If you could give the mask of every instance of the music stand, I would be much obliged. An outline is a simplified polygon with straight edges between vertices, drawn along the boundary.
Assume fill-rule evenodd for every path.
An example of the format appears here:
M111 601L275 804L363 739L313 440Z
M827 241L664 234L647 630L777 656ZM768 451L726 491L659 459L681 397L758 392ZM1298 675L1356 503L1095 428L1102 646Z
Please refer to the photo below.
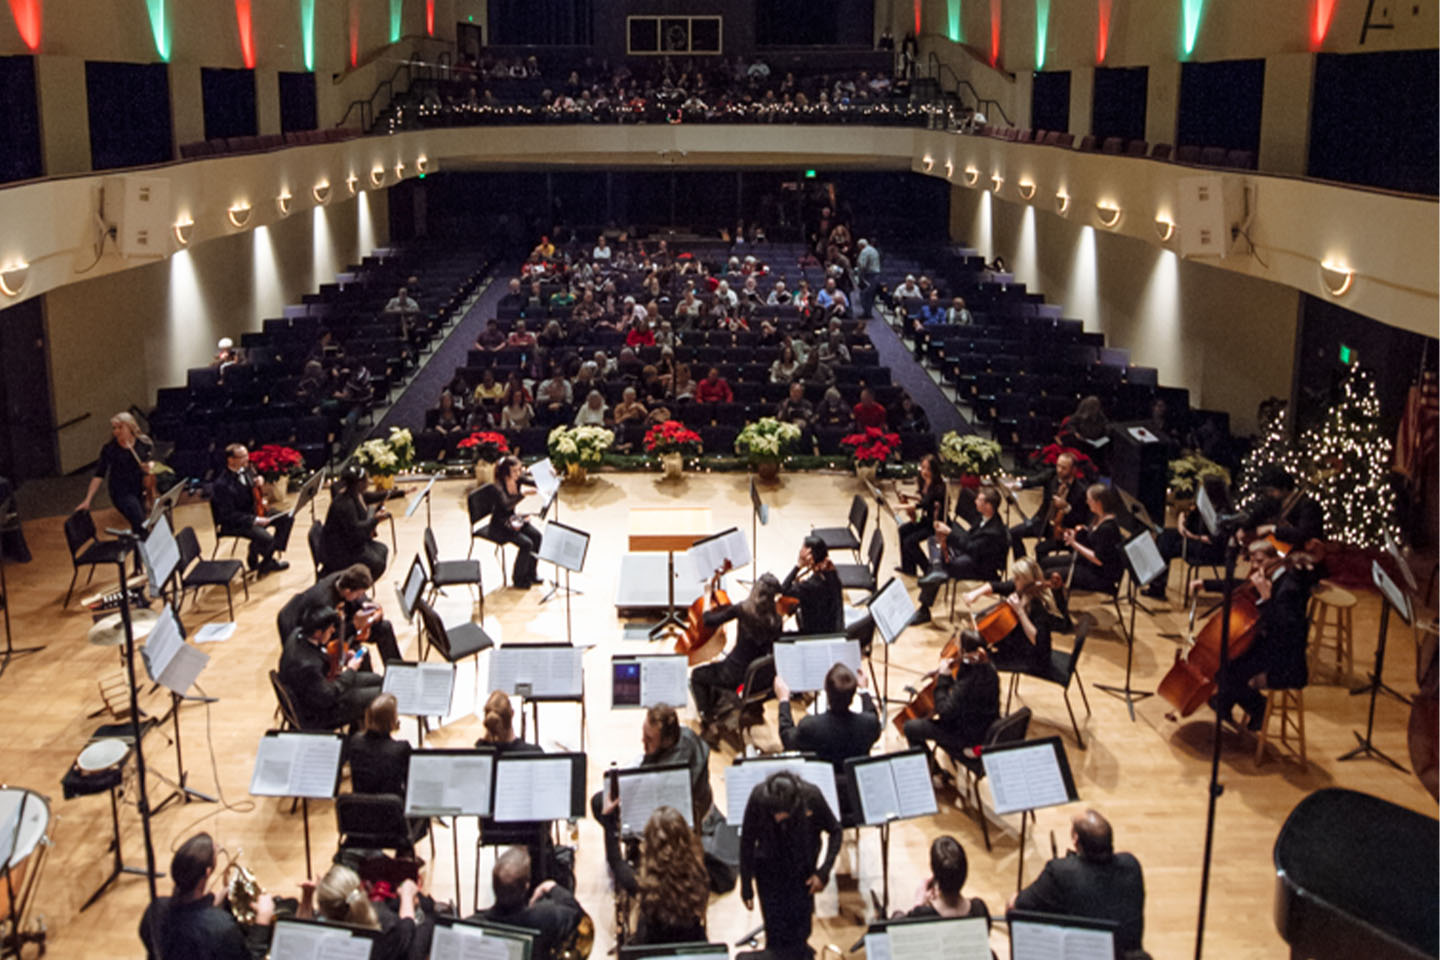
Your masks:
M889 861L891 824L899 820L936 815L938 808L930 775L928 755L922 747L891 754L849 758L845 763L847 781L852 794L853 808L859 814L859 824L878 827L882 857L882 892L879 909L882 917L889 914Z
M5 635L5 648L0 653L0 676L2 676L12 660L16 657L45 650L45 645L38 645L19 647L13 645L9 602L10 598L5 572L7 563L3 543L0 543L0 612L3 616ZM0 540L5 534L20 530L20 520L13 490L0 505ZM122 568L121 577L122 591L125 585L125 576Z
M1127 563L1127 601L1130 607L1129 628L1125 631L1127 647L1126 669L1124 685L1119 687L1109 684L1096 683L1091 686L1125 701L1131 720L1135 720L1134 703L1154 695L1154 691L1134 689L1131 684L1132 675L1136 609L1139 605L1136 598L1140 584L1147 584L1163 574L1166 568L1150 530L1142 529L1125 543L1123 548Z
M942 917L934 915L923 917L878 918L870 924L861 940L851 951L865 945L868 960L983 960L991 960L992 954L989 945L989 920L983 917Z
M758 527L768 525L769 515L769 505L762 501L756 483L753 473L749 478L749 495L752 508L752 557L757 572L759 568L758 559ZM754 579L739 581L753 584Z
M1096 957L1111 957L1116 955L1114 940L1118 926L1114 921L1048 914L1022 910L1010 910L1005 917L1010 930L1011 960L1018 960L1022 957L1053 956L1060 960L1071 956Z
M612 695L612 709L645 708L661 704L683 709L688 699L687 683L688 657L684 654L652 654L614 655L611 661Z
M584 648L567 644L509 644L491 649L489 687L521 698L522 740L525 734L524 706L530 705L535 731L534 742L539 742L538 706L542 702L573 702L579 704L581 712L580 730L583 748L586 725L583 659Z
M1027 822L1034 822L1034 810L1071 803L1079 799L1065 749L1059 736L986 747L980 755L992 796L994 811L1000 815L1021 812L1021 822L1016 892L1023 888L1025 843Z
M404 515L407 519L413 516L417 511L422 500L426 510L426 528L431 529L431 493L436 482L443 474L437 473L431 476L419 495L411 501Z
M454 903L457 915L462 894L459 863L458 820L460 816L489 817L493 805L495 753L493 746L484 745L470 749L422 750L411 752L403 810L407 817L449 818L451 827L455 896Z
M173 509L177 504L184 491L185 486L184 482L177 482L165 493L156 498L149 516L145 522L144 527L147 533L151 530L162 517L173 525Z
M893 577L864 602L882 638L885 653L884 670L884 680L881 692L882 714L888 712L888 700L889 648L912 621L917 609L903 584Z
M338 789L344 740L339 734L324 732L285 732L272 730L263 735L257 749L255 766L249 791L252 796L290 797L301 800L307 876L313 876L308 809L308 799L333 799Z
M396 715L416 717L419 746L423 746L429 716L442 717L449 715L455 691L456 667L454 663L430 663L387 660L381 692L395 695L397 703Z
M297 494L296 503L291 515L297 515L307 504L311 510L311 520L315 520L315 509L314 505L316 497L326 474L326 469L322 466L302 484Z
M550 595L561 589L559 571L564 569L564 581L566 632L567 643L573 644L572 629L571 597L574 592L570 587L570 574L583 572L591 534L557 521L548 521L542 533L542 539L537 552L537 559L553 564L557 571Z
M1369 756L1378 759L1403 772L1407 769L1373 745L1372 739L1377 697L1382 690L1407 704L1409 700L1383 683L1383 668L1391 609L1396 610L1407 625L1413 622L1413 610L1410 599L1388 575L1377 559L1372 561L1372 579L1382 595L1382 606L1374 669L1369 683L1351 690L1351 695L1369 694L1368 716L1365 734L1354 733L1359 745L1337 759L1343 761Z
M162 608L159 619L148 635L146 644L141 653L151 680L170 691L172 702L170 712L173 723L177 770L175 790L155 807L151 814L157 814L173 802L185 804L195 801L217 803L217 798L188 787L181 744L180 705L186 694L210 659L208 655L185 642L183 626L167 602Z

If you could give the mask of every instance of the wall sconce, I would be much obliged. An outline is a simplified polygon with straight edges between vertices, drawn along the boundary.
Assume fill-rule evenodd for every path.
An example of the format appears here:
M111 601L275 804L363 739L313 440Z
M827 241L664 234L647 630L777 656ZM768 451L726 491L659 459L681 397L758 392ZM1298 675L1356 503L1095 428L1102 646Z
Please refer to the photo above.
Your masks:
M977 168L971 166L964 169L964 179L967 186L973 186L978 182L979 172Z
M1036 185L1033 181L1027 180L1018 181L1017 187L1017 191L1022 198L1028 200L1032 199L1036 190Z
M947 159L945 166L947 180L952 179L954 167L953 160Z
M394 168L397 179L402 178L405 165L403 161L397 161Z
M353 195L357 192L359 179L357 175L352 172L347 176L346 181L349 191Z
M252 210L251 205L245 202L237 202L229 207L227 211L228 220L237 228L244 227L250 218Z
M331 186L328 180L322 180L315 185L312 189L312 193L315 199L318 204L324 204L330 195L331 190Z
M428 156L422 155L416 159L416 167L418 172L422 174L428 172Z
M185 218L176 221L173 225L173 232L178 244L183 247L188 245L192 237L194 228L194 221L187 216Z
M21 261L0 269L0 291L11 297L15 297L20 294L27 280L30 266L27 262Z
M1122 211L1119 206L1109 201L1102 201L1096 204L1096 214L1101 224L1107 228L1114 228L1120 220Z
M923 157L922 162L925 172L929 172L933 169L934 162L933 156L927 155Z
M1336 297L1344 296L1353 284L1354 270L1336 261L1328 259L1322 261L1319 268L1322 282L1329 293Z
M992 174L991 178L993 192L999 194L1004 182L1004 177L997 172Z
M1167 216L1162 215L1155 218L1155 228L1158 236L1161 242L1168 242L1173 235L1177 227L1176 223L1172 219Z
M282 216L286 216L290 213L293 199L291 193L287 190L283 190L276 198L277 209Z
M370 177L372 184L376 187L381 186L384 181L386 172L384 166L377 166L370 172Z
M1071 198L1066 191L1062 189L1056 192L1056 205L1057 213L1063 216L1067 213L1071 202Z

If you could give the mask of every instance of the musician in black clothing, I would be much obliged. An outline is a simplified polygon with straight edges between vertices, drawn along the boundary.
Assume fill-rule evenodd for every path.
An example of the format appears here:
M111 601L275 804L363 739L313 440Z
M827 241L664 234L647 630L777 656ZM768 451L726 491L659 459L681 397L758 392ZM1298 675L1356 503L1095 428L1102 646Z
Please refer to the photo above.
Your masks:
M1264 537L1272 535L1281 542L1295 548L1302 548L1311 540L1324 539L1324 508L1314 499L1298 490L1293 476L1281 467L1271 464L1262 470L1256 481L1263 498L1261 502L1249 515L1244 530L1248 537Z
M737 620L736 639L728 654L722 659L694 668L689 683L703 724L702 737L714 747L721 731L733 736L738 734L740 718L735 690L744 681L749 665L755 660L772 653L774 644L781 631L781 621L775 604L782 585L772 574L765 573L756 580L748 597L743 602L714 606L704 612L703 621L707 628L715 629L732 620ZM766 686L773 681L773 670L758 678L756 682Z
M531 889L531 857L525 847L517 846L508 849L498 857L492 872L492 884L495 900L493 907L475 914L469 919L502 923L537 931L532 954L533 960L554 960L584 915L584 911L569 890L551 880L546 880Z
M984 596L999 597L1013 608L1019 624L991 648L991 660L997 669L1018 672L1043 673L1049 670L1051 659L1052 633L1065 629L1065 622L1059 613L1051 592L1051 587L1035 560L1024 556L1011 565L1008 580L984 584L966 593L963 598L964 603L971 607Z
M333 608L321 607L308 611L301 626L287 639L279 664L279 679L291 696L302 729L322 730L358 724L370 702L381 692L382 677L362 669L360 656L346 657L337 676L330 680L330 661L323 647L338 635L342 618Z
M644 826L640 865L632 866L622 854L616 808L618 799L606 805L602 822L607 824L605 834L606 858L618 889L637 898L637 919L633 933L625 941L627 945L704 942L707 938L705 924L710 891L709 877L699 836L686 822L684 816L672 807L662 806L656 808Z
M1027 556L1024 539L1028 537L1038 537L1037 557L1061 548L1061 542L1053 536L1053 526L1057 519L1062 530L1083 525L1090 520L1085 497L1085 486L1079 475L1075 457L1069 452L1058 454L1053 471L1045 471L1023 481L1020 486L1026 488L1044 485L1042 503L1033 516L1010 529L1011 541L1015 557Z
M492 507L487 532L489 537L497 542L513 544L518 548L512 571L511 586L526 589L540 582L536 575L536 555L541 541L541 533L521 515L516 515L515 508L526 495L521 490L523 467L516 457L506 456L496 465L494 481L483 489Z
M962 846L953 836L943 835L932 841L929 853L931 874L918 889L915 906L907 912L893 914L895 917L918 918L985 918L987 929L990 925L990 915L987 905L978 898L965 897L961 890L968 876L968 859Z
M901 564L898 571L906 575L929 573L930 565L926 544L934 536L934 524L945 519L947 495L946 482L940 471L938 458L934 453L923 456L919 464L918 480L918 501L904 507L910 519L900 525L898 531L901 547Z
M754 789L746 804L741 834L740 865L741 897L747 909L752 909L757 888L766 934L767 954L788 958L809 957L808 939L811 931L815 895L825 887L841 843L842 830L819 788L786 771L772 774ZM822 834L826 840L823 860L820 849Z
M363 564L375 579L382 576L387 565L389 552L386 545L375 538L377 524L390 515L382 508L372 508L363 500L368 481L365 469L358 465L350 465L343 470L339 481L332 490L332 499L323 524L322 553L327 568L335 570L358 563Z
M247 559L249 567L263 574L288 569L289 563L276 559L275 554L285 552L294 518L289 512L266 516L257 511L258 490L261 482L260 475L250 468L247 448L241 444L231 444L226 449L226 468L215 481L212 488L212 506L221 535L242 537L250 541Z
M1145 895L1143 873L1137 859L1129 853L1116 853L1113 849L1113 833L1106 819L1092 809L1072 820L1072 841L1076 851L1048 862L1039 878L1011 899L1007 908L1110 921L1119 924L1114 940L1116 960L1142 948Z
M798 605L796 612L799 634L827 634L844 632L844 613L842 585L833 563L828 558L828 547L820 537L811 534L805 538L795 565L781 585L781 595L797 599Z
M154 452L152 440L141 432L138 423L129 412L120 412L110 419L112 439L103 445L85 497L75 511L88 511L102 481L106 481L111 502L125 518L135 533L142 533L148 512L145 506L145 480L152 472Z
M930 608L944 583L949 579L968 580L997 578L1003 567L1008 546L1006 529L998 514L1000 494L994 487L984 487L976 495L975 506L981 520L967 531L937 521L934 526L935 537L944 543L941 565L920 579L919 609L911 624L922 624L931 621Z
M709 748L693 731L681 724L674 708L664 703L648 707L641 726L643 756L639 763L640 768L685 763L690 771L692 803L692 822L699 825L713 806L713 793L709 780ZM609 829L618 829L618 818L603 814L608 805L604 791L598 791L591 797L591 810L596 819Z
M917 717L905 722L903 732L910 747L920 747L932 740L949 754L956 754L982 743L989 726L1000 716L999 674L984 652L980 638L970 630L960 634L962 652L960 656L943 660L938 669L934 694L935 713L928 717Z
M1056 601L1062 615L1068 620L1067 593L1072 589L1114 594L1117 590L1126 568L1123 546L1125 538L1115 516L1123 505L1114 490L1103 484L1096 483L1087 488L1086 495L1090 521L1085 527L1066 529L1065 536L1066 553L1047 556L1040 563L1045 575L1057 574L1068 581L1067 589L1057 594Z
M214 896L206 891L216 865L214 842L208 833L199 833L186 840L174 854L170 867L170 875L174 882L173 896L158 898L146 908L139 927L139 936L146 949L147 960L168 960L172 958L203 957L218 960L260 960L267 955L275 911L273 897L263 893L256 902L256 919L254 925L242 926L229 910L217 905Z
M341 639L349 643L374 643L382 661L402 659L392 624L384 618L383 609L367 596L374 584L370 572L364 565L356 564L321 578L316 584L291 598L277 614L277 626L282 643L295 631L309 611L323 607L333 608L342 613ZM369 670L368 655L362 666Z
M406 791L411 745L403 739L396 739L391 735L399 729L396 698L393 694L381 693L366 707L363 729L350 737L346 747L346 759L350 766L353 792L363 794L391 794L403 797Z
M1225 547L1208 533L1199 510L1195 508L1187 512L1178 527L1164 529L1156 538L1157 548L1166 565L1164 574L1155 578L1145 590L1147 596L1158 599L1165 599L1169 578L1169 565L1172 560L1183 556L1193 565L1222 565L1225 561Z
M846 759L867 756L882 733L881 717L868 689L868 676L862 671L859 677L844 663L835 663L825 676L826 712L807 715L797 726L793 720L790 689L778 675L775 681L775 693L779 703L779 735L785 750L812 753L831 764L835 772L841 810L836 812L844 823L849 823L853 812L850 807L853 802L848 788L845 766ZM861 710L853 713L851 707L857 688L861 694Z

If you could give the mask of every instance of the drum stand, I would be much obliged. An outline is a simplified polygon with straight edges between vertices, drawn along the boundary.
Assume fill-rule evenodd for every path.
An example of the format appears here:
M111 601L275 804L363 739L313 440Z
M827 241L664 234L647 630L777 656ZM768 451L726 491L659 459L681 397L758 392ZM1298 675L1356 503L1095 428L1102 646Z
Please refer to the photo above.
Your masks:
M113 838L111 844L113 859L111 872L95 891L79 909L82 913L99 899L116 879L125 874L147 876L153 891L154 881L160 874L146 868L129 866L123 862L118 811L117 788L111 785L109 792L112 815ZM145 824L148 832L148 816ZM142 817L146 817L142 807Z
M4 649L0 653L0 675L1 677L13 659L20 656L45 650L45 646L13 647L9 602L10 598L5 576L6 564L3 547L0 545L0 614L3 618L5 637ZM0 505L0 536L13 529L18 529L18 514L15 510L13 495Z

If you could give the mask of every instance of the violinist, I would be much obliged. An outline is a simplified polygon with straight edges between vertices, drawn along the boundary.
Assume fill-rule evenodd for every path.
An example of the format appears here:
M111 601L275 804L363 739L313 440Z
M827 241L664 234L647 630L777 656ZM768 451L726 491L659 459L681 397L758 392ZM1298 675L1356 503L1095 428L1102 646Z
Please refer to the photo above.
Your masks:
M285 552L294 518L289 512L269 514L260 495L261 477L250 465L247 447L242 444L232 444L226 447L226 468L212 485L211 504L219 535L242 537L250 542L247 557L249 568L263 574L288 570L289 563L276 558L276 554Z
M935 522L945 517L947 495L946 484L940 472L938 457L931 452L920 459L917 481L918 495L916 502L902 505L909 518L898 530L901 546L901 565L898 569L900 573L912 576L929 572L930 563L925 544L933 536Z
M1191 565L1222 565L1225 561L1225 545L1208 533L1199 509L1189 510L1177 527L1164 529L1156 538L1157 548L1166 565L1164 575L1157 576L1145 590L1146 596L1164 600L1169 579L1169 562L1184 555Z
M312 608L306 613L300 626L286 639L278 670L279 680L290 694L302 729L320 730L359 725L370 702L381 692L383 678L362 668L363 656L358 653L345 659L337 676L330 678L330 661L325 649L340 633L342 617L333 607Z
M977 495L974 504L981 520L966 532L938 520L934 525L934 536L941 544L941 564L920 579L920 607L911 624L922 624L931 621L930 608L944 583L949 579L966 580L990 579L997 576L1003 567L1007 549L1007 531L999 516L1000 494L995 487L983 487Z
M730 650L722 659L698 667L691 673L690 686L702 724L702 738L713 747L722 733L738 739L740 712L735 690L744 680L752 662L771 653L781 631L781 621L776 602L781 590L780 580L768 573L757 578L748 597L740 603L721 604L705 611L703 618L706 626L714 629L731 620L737 621L736 639ZM774 672L770 670L756 682L766 686L773 682Z
M152 441L141 430L134 416L123 411L110 418L112 439L102 447L84 499L76 508L76 512L90 510L93 499L103 482L107 482L111 501L137 534L143 533L148 513L147 502L147 485L153 484L154 452Z
M384 617L383 610L369 598L368 593L373 586L373 579L364 564L355 564L323 577L313 586L291 598L282 608L277 616L277 627L283 644L303 621L310 611L319 608L330 608L342 613L344 619L337 635L349 647L373 642L383 662L402 658L392 625ZM368 661L361 665L368 667Z
M1013 610L1017 625L991 646L991 658L997 669L1016 672L1039 673L1049 670L1052 632L1064 630L1064 619L1060 616L1049 586L1038 564L1027 556L1014 562L1010 567L1008 580L986 583L964 594L962 600L968 606L972 606L984 596L998 597Z
M1042 505L1032 517L1010 529L1011 541L1016 558L1027 555L1023 540L1028 537L1038 537L1037 556L1041 556L1062 548L1060 544L1062 530L1082 525L1089 520L1084 484L1079 474L1075 456L1069 452L1062 452L1056 459L1053 471L1046 471L1020 482L1020 489L1043 485Z
M951 755L958 754L981 743L989 727L1000 716L1000 697L998 673L986 654L980 636L971 630L960 632L961 654L941 660L938 670L934 694L935 711L930 717L916 717L905 722L903 731L910 748L924 746L931 741Z
M512 571L511 586L524 590L540 582L536 574L536 554L541 542L541 533L522 515L516 513L515 508L526 494L521 490L522 483L529 484L528 480L522 477L523 468L517 457L506 456L497 464L493 482L482 488L493 507L489 515L488 536L497 542L513 544L518 548Z
M1056 600L1062 614L1068 619L1065 593L1072 589L1114 594L1126 569L1123 550L1124 536L1115 517L1123 505L1117 493L1105 484L1091 484L1085 492L1089 522L1081 527L1067 529L1064 534L1065 553L1053 554L1042 559L1041 568L1047 576L1056 573L1067 580L1067 588Z
M1262 498L1261 503L1249 514L1248 521L1243 529L1244 539L1273 536L1281 542L1299 547L1313 540L1322 540L1324 535L1324 510L1317 501L1297 489L1295 478L1280 466L1273 464L1261 469L1256 483Z
M828 547L820 537L811 534L804 539L796 564L781 584L781 595L798 600L797 617L799 634L828 634L844 632L844 619L842 587L833 562L828 559Z
M340 478L332 490L332 498L323 524L322 553L327 566L336 569L358 563L364 565L374 578L382 576L388 561L388 547L375 538L378 523L390 516L383 508L370 508L363 499L369 480L363 466L352 464L342 470Z

